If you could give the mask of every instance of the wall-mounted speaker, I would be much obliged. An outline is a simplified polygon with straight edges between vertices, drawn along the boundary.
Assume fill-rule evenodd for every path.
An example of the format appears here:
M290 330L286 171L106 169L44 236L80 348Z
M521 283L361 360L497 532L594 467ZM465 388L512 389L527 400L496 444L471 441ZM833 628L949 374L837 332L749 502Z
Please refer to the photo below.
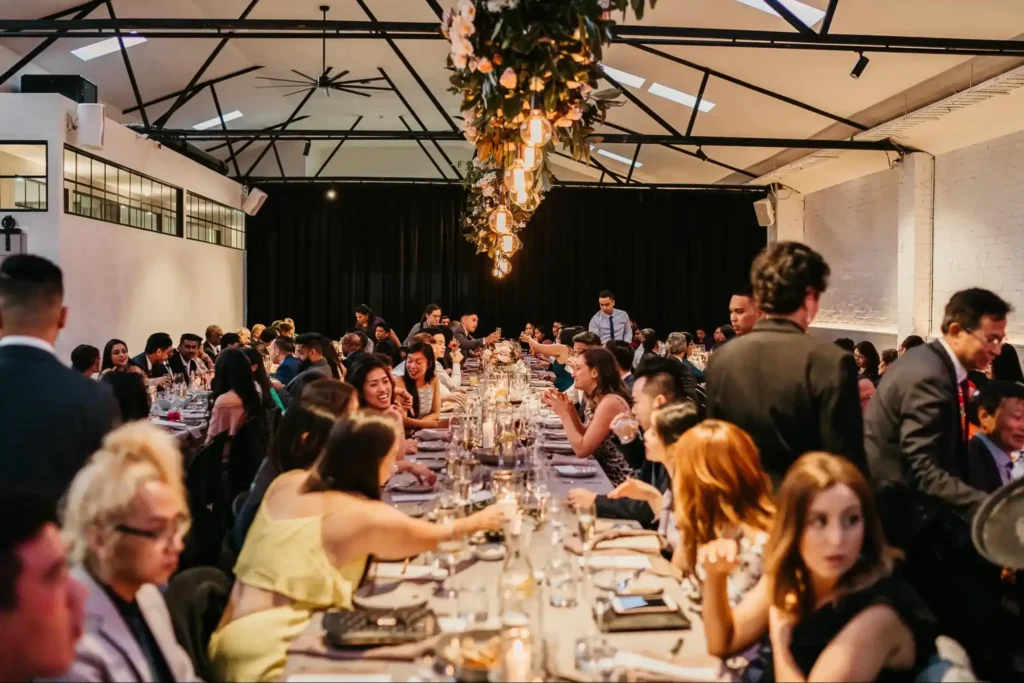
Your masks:
M242 209L247 215L254 216L260 209L267 198L266 193L256 188L243 189L242 202Z
M83 147L102 148L104 143L105 121L105 104L78 104L77 110L78 116L78 144Z
M769 227L775 223L775 214L770 197L754 201L754 207L759 226L764 227Z

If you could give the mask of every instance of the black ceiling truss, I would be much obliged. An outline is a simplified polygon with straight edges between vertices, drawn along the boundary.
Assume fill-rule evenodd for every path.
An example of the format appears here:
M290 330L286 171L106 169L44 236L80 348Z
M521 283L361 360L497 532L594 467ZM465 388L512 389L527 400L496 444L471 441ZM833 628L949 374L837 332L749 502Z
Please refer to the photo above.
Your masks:
M184 90L180 90L143 103L143 107L149 107L175 98L183 94L187 94L185 101L186 102L199 93L208 86L218 83L262 69L264 66L251 66L240 70L221 76L196 83L191 92ZM121 114L126 115L137 111L139 107L135 106L123 110Z
M425 124L405 97L382 67L378 67L378 70L399 98L404 106L417 123L423 129L422 133L430 133ZM453 171L456 177L461 180L462 176L459 170L438 142L438 138L428 136L420 139L428 139L432 141L435 148ZM463 140L464 136L454 128L449 139L459 140ZM412 134L418 131L407 130L406 132ZM409 128L406 123L406 128Z
M820 36L824 36L828 35L838 4L839 0L829 0L829 3L826 9L825 17L823 18L820 30Z
M224 116L216 90L215 85L211 83L209 87L215 106L222 130L227 130L227 128ZM237 177L241 175L236 153L233 147L232 139L228 136L225 140L229 150L230 160L234 166ZM278 162L280 166L280 160L278 157ZM282 169L282 176L285 174Z
M149 128L149 119L141 95L137 81L120 29L116 28L114 30L120 50L136 103L136 106L139 112L144 125ZM116 20L116 15L113 7L112 0L106 0L105 4L111 19Z
M702 157L696 153L682 148L676 145L668 143L661 143L661 146L674 151L703 161L732 171L746 176L752 179L758 176L738 167L735 167L707 156ZM627 128L605 121L602 125L624 133L637 134L637 132Z
M626 184L624 178L619 174L612 171L606 167L592 155L590 160L590 164L597 167L603 173L597 184L602 184L605 176L610 176L615 182L618 185ZM563 152L555 151L554 155L583 164L570 155ZM560 183L565 181L559 181Z
M287 123L283 122L259 130L262 132L273 131L284 127ZM253 144L258 141L258 138L252 138L246 142L238 151L239 154L247 149ZM228 146L226 142L203 150L209 153L222 149ZM295 123L310 118L306 115L302 115L292 120L291 123Z
M347 136L340 139L337 144L320 167L315 175L315 177L319 178L330 162L348 138ZM364 116L358 116L352 126L350 127L349 132L354 131L362 120Z
M817 35L810 27L805 24L790 10L779 0L762 0L796 30L803 35L817 37Z
M67 29L62 29L48 37L25 55L0 76L0 85L4 84L8 79L27 65L47 49L61 37L67 34ZM89 13L104 2L104 0L93 0L47 18L48 21L55 21L59 18L77 10L72 20L63 23L69 28L75 26L74 22L84 19Z
M461 181L451 178L446 179L414 177L373 177L351 176L321 177L297 177L281 178L272 176L248 178L250 182L261 185L270 184L396 184L423 185L459 185ZM771 188L767 185L718 185L675 183L635 183L628 185L620 185L601 183L594 181L560 181L555 187L575 187L631 190L644 189L701 191L709 190L764 195Z
M429 160L442 179L447 177L436 161L430 154L421 140L416 140L417 145ZM399 119L406 129L410 131L413 130L404 117L400 115Z

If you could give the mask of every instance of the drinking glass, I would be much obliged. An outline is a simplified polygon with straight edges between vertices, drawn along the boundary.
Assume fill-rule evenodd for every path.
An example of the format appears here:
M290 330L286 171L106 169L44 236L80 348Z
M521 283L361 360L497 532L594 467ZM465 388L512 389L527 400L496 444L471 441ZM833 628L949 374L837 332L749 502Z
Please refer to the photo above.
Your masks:
M583 675L591 680L611 681L615 668L614 658L617 651L602 636L589 636L576 640L576 646L575 659L577 668Z
M568 608L575 607L578 603L578 580L572 563L563 551L553 555L546 567L545 573L549 588L549 602L551 606L559 608Z
M487 585L470 584L461 586L458 592L457 605L457 615L466 630L485 627L490 617L490 598Z
M576 507L576 513L577 521L582 547L582 562L585 569L589 570L590 555L596 535L596 524L597 520L595 503L591 503L588 505L580 505Z
M637 437L639 430L639 423L633 416L628 413L622 413L614 418L611 424L611 428L623 445L631 442Z
M464 547L465 539L460 536L454 534L442 540L438 545L438 551L447 565L448 575L438 587L436 595L448 597L452 595L452 578L455 572L457 560ZM442 525L454 524L459 516L459 511L453 504L437 508L435 512L437 524Z

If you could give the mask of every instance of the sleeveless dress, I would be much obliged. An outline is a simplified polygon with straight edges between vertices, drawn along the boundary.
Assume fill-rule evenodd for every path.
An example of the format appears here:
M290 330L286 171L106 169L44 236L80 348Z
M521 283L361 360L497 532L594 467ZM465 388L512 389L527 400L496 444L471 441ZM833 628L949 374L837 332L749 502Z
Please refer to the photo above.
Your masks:
M638 476L629 464L614 433L610 432L592 455L607 476L613 486L617 486L629 478ZM590 405L589 401L584 401L584 425L590 425L594 415L594 409ZM628 410L628 406L623 399L610 398L607 400L622 400L624 410Z
M556 389L560 391L567 391L573 385L574 381L573 376L569 373L564 364L560 363L556 360L552 360L550 368L554 375L554 379L553 383Z
M274 680L280 678L286 664L288 647L307 627L314 613L332 608L352 609L352 593L358 586L367 564L367 557L354 560L341 567L335 567L321 545L321 516L276 520L271 518L266 507L272 484L248 533L234 569L237 582L283 595L293 600L291 604L249 614L233 621L215 631L211 637L208 652L215 680L224 682Z
M908 582L894 575L882 579L866 589L842 598L836 603L824 606L794 626L790 649L796 663L805 676L809 674L821 653L852 619L865 609L877 605L887 605L894 610L911 633L915 643L915 665L909 669L903 670L882 669L875 681L913 681L936 651L935 640L938 634L936 620ZM775 681L773 659L769 650L766 654L764 675L760 681Z

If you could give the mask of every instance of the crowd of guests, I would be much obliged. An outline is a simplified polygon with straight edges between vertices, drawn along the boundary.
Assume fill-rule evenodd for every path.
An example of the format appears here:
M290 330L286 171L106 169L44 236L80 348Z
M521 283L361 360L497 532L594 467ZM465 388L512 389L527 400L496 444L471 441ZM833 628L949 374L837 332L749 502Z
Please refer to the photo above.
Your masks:
M337 345L321 333L297 333L292 319L228 333L213 325L203 335L154 333L135 357L122 340L73 350L70 370L52 350L66 318L61 270L38 256L12 256L0 264L0 383L19 390L0 393L0 515L0 680L272 680L282 677L289 647L319 610L350 609L370 558L399 560L434 549L446 539L500 527L503 514L495 507L440 524L414 519L381 502L381 490L400 472L431 482L436 475L405 457L417 447L405 437L410 430L443 425L441 406L462 403L461 363L501 337L499 330L478 339L479 317L471 312L453 321L432 303L403 340L366 305L356 309L356 323ZM828 284L830 267L816 251L795 242L767 246L751 267L751 287L729 300L730 323L707 334L638 329L605 290L587 327L529 324L519 339L531 353L548 361L554 384L542 400L559 417L575 455L596 460L615 487L604 496L580 487L569 492L569 503L658 530L664 554L681 573L684 592L703 620L708 649L746 680L938 680L952 664L937 657L937 636L948 634L966 647L979 674L995 677L1015 675L1020 613L1015 571L984 560L971 545L969 522L986 495L1024 474L1024 386L1005 334L1011 306L987 289L956 292L945 308L939 339L910 338L881 354L869 342L834 344L807 334ZM207 636L194 643L171 617L188 591L176 590L193 516L180 450L169 434L147 422L151 386L211 373L207 443L212 449L256 423L267 439L234 511L225 543L224 591ZM692 361L698 349L711 353L705 369ZM641 434L635 439L621 426L632 421Z

